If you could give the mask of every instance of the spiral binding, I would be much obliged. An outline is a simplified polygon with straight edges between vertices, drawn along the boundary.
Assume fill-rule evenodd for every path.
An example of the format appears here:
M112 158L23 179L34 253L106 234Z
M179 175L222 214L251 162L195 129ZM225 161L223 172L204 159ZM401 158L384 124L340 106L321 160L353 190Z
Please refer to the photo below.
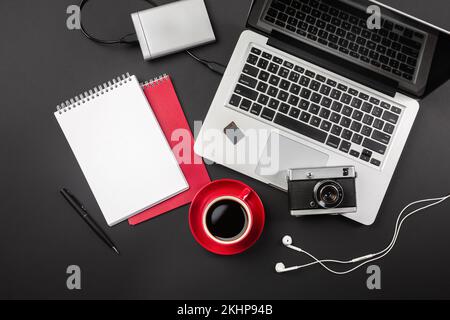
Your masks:
M127 73L120 76L94 88L70 99L62 103L56 107L56 111L61 114L75 108L104 94L107 92L111 91L129 81L131 81L131 77L129 73Z
M141 85L143 88L151 86L152 87L154 87L167 80L168 80L169 76L166 74L162 74L161 76L157 77L154 78L148 81L141 83Z

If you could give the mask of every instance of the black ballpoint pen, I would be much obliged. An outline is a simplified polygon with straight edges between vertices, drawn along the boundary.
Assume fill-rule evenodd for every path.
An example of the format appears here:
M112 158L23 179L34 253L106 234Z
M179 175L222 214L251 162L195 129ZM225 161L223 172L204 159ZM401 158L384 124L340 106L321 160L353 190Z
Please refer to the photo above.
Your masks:
M101 239L112 249L118 254L120 254L116 247L107 235L99 226L90 216L87 211L79 200L69 192L66 188L63 188L59 191L68 202L77 212L80 216L98 236Z

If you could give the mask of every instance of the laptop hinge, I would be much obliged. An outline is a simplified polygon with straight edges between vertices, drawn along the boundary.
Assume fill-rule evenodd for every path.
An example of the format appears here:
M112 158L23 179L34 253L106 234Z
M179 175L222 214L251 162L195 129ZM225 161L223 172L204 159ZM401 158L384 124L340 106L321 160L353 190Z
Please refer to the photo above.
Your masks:
M392 97L394 97L398 89L399 83L394 80L370 70L330 53L317 48L302 42L275 30L273 30L267 44L278 49L315 64L369 87Z

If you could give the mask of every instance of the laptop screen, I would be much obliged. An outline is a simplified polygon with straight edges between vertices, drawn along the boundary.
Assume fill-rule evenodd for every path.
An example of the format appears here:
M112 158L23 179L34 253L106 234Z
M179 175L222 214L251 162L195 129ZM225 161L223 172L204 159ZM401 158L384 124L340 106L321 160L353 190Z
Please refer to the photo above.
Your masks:
M421 20L429 23L450 33L450 2L443 0L426 0L414 1L414 5L412 5L412 1L398 0L378 0L373 2L379 2Z
M385 7L379 7L380 17L366 11L374 2L367 0L254 0L247 25L256 30L296 48L300 51L311 50L323 54L325 59L342 67L352 70L366 78L383 77L386 81L377 81L387 83L396 91L400 91L414 97L422 98L450 78L450 34L432 26ZM393 5L396 0L389 0L384 2ZM438 0L427 0L426 2L437 3ZM327 67L338 73L342 73L335 70L327 64ZM346 71L344 75L351 78ZM317 61L312 62L321 65Z

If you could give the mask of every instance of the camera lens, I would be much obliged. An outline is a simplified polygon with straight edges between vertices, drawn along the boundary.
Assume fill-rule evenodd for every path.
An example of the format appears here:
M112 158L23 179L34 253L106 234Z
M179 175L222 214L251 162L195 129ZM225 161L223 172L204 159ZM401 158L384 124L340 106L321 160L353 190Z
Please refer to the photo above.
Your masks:
M323 208L334 208L340 205L343 199L344 194L342 186L338 183L334 181L328 180L320 182L315 186L314 191L315 199L318 204Z

